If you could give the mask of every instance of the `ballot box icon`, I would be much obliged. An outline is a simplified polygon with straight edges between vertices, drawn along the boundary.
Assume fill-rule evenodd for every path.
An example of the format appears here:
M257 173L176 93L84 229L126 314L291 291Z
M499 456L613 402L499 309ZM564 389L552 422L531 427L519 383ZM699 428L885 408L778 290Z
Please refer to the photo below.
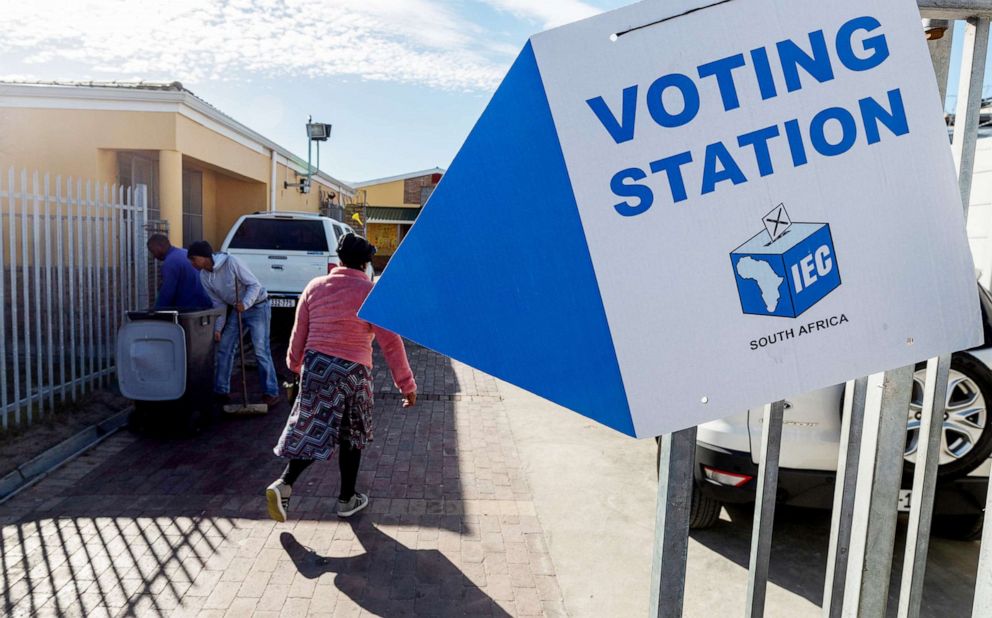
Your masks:
M840 286L841 280L837 258L829 225L825 223L799 223L790 221L787 229L772 240L770 229L764 229L732 252L730 257L743 313L748 314L796 318Z

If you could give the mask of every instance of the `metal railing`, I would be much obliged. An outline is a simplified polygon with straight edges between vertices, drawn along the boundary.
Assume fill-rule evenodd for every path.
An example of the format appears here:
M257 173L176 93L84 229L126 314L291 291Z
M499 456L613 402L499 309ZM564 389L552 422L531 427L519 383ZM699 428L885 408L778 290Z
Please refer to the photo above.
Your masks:
M147 277L148 299L155 299L161 284L161 279L162 263L155 259L151 253L146 251L145 256ZM156 234L160 234L168 237L170 228L168 220L158 219L146 219L144 226L145 236L142 238L147 239Z
M10 168L0 176L0 328L4 335L0 342L0 428L6 430L12 426L30 424L41 416L93 390L107 386L114 371L116 331L126 310L148 304L149 290L145 242L146 186L132 188L35 173Z
M852 381L847 384L824 590L823 617L886 617L898 516L897 502L903 473L907 423L914 368L910 366ZM696 427L661 437L659 457L659 481L650 614L654 616L682 616L696 435ZM916 618L920 611L937 475L938 457L951 354L928 360L923 401L897 617ZM952 150L958 168L961 199L966 218L971 195L992 5L992 0L918 0L922 17L963 21L963 47ZM764 616L783 419L783 401L765 407L748 577L746 616ZM972 614L976 618L992 617L992 491L989 491ZM941 97L946 96L953 22L944 38L930 44Z

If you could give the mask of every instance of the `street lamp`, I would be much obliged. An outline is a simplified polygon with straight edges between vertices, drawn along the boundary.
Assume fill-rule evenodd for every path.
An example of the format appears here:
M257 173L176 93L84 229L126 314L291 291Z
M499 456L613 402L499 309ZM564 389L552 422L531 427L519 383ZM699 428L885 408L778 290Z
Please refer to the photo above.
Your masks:
M303 194L309 193L312 176L314 172L314 168L311 164L312 150L313 143L317 141L317 153L316 170L319 170L320 148L320 143L328 140L331 135L332 125L325 123L316 123L312 121L312 116L308 116L308 121L306 124L308 139L308 149L307 172L305 178L301 178L297 189ZM289 182L284 182L284 188L288 188Z
M332 125L324 123L315 123L311 121L308 121L307 125L307 133L311 141L327 141L331 134Z

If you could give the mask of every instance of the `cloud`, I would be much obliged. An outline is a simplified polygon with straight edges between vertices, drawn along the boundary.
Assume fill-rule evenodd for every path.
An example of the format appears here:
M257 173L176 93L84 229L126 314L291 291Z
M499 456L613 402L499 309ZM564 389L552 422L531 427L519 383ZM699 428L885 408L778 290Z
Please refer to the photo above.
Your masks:
M419 84L449 90L488 91L496 85L504 73L508 59L482 42L478 27L435 0L169 0L42 0L4 3L4 25L0 35L0 55L17 58L26 73L36 66L69 64L99 79L120 79L137 75L147 80L178 80L192 85L208 81L246 79L277 76L302 77L356 76L364 79Z
M520 18L526 19L540 23L545 28L551 28L575 21L598 14L601 10L580 0L482 0L487 4L499 10L508 12Z

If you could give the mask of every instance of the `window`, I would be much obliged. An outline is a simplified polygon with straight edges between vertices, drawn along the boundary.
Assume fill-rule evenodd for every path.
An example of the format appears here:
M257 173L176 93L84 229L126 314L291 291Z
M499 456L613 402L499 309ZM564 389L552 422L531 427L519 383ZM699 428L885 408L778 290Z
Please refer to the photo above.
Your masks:
M138 185L143 184L147 186L147 195L148 201L147 220L152 221L161 220L159 203L158 176L158 161L150 157L130 152L118 152L118 183L126 188L134 188Z
M249 218L243 221L231 241L229 248L243 249L318 252L328 252L328 241L323 221L317 220Z

